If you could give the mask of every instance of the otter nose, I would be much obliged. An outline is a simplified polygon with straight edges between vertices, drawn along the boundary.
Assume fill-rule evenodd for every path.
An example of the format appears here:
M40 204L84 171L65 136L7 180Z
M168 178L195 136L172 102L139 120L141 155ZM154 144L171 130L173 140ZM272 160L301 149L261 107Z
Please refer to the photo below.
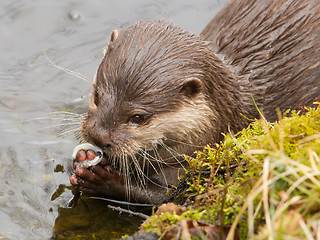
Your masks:
M104 148L110 148L112 146L111 141L108 140L103 138L92 137L93 143L97 146L103 149Z
M103 133L98 131L94 131L94 130L90 132L90 136L92 140L95 145L101 148L110 148L112 145L112 143L110 139L109 134Z

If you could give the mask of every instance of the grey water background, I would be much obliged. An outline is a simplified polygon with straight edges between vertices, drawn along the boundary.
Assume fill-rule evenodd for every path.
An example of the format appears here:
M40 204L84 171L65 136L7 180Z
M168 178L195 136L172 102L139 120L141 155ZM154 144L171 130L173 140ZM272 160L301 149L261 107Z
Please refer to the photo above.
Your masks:
M206 25L227 0L148 0L102 0L82 1L68 0L64 1L34 0L0 0L0 147L0 239L49 239L52 235L52 230L58 214L58 208L65 207L72 194L70 190L66 190L59 197L53 198L58 186L69 186L69 173L72 150L77 142L71 128L79 128L79 122L75 125L66 125L62 119L63 115L53 113L62 111L81 112L86 110L91 83L86 82L53 66L45 56L43 51L46 51L48 58L60 67L70 69L86 76L91 82L103 53L103 49L109 40L111 30L115 28L120 30L140 20L162 19L169 20L189 31L199 34ZM65 127L61 130L66 133L60 136L61 124Z

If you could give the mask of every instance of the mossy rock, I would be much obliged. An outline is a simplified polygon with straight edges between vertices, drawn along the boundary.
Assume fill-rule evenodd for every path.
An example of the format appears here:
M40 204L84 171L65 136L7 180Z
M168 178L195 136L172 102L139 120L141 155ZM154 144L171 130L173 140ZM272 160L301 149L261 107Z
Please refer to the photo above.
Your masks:
M320 112L319 102L316 108L301 107L300 111L287 111L279 121L272 123L262 120L253 121L248 127L235 135L228 134L223 142L207 147L197 153L195 158L186 158L190 165L190 169L186 170L187 178L183 179L180 186L174 191L175 199L186 201L181 207L184 212L180 215L169 213L156 214L150 217L142 227L144 231L154 232L165 237L165 233L174 230L176 234L182 234L181 221L193 220L211 227L218 226L225 235L229 233L229 239L233 239L233 234L239 234L237 238L267 239L271 237L275 239L294 238L300 239L315 238L319 237L320 227ZM206 229L199 227L203 234L210 239L211 235ZM194 235L189 231L190 237L197 239L199 235ZM222 236L221 232L216 236Z

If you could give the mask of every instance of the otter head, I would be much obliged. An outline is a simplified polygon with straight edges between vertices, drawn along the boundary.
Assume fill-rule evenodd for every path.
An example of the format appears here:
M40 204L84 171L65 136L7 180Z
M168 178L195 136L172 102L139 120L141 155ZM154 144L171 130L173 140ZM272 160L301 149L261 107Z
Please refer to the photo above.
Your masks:
M207 51L206 46L198 37L168 23L159 21L140 22L119 34L113 31L110 43L106 49L104 57L97 71L93 86L88 114L82 121L82 134L84 139L100 147L109 156L114 157L133 156L142 151L149 152L156 151L161 155L161 151L170 149L177 153L186 153L186 145L189 149L191 144L200 140L199 136L208 129L209 119L214 119L212 112L206 101L205 94L203 66L200 60L203 51Z

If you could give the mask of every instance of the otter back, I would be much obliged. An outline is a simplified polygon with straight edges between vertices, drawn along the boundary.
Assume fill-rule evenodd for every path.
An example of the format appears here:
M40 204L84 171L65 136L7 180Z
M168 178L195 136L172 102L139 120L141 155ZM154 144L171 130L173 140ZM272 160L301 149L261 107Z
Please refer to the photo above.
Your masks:
M263 109L264 113L269 120L276 120L275 108L280 107L283 111L289 108L296 109L301 105L311 105L320 92L320 2L316 0L303 1L299 0L254 0L233 0L228 3L205 28L201 34L205 40L211 41L211 47L215 52L224 55L226 63L231 66L241 85L247 85L246 91L252 93L259 106Z

